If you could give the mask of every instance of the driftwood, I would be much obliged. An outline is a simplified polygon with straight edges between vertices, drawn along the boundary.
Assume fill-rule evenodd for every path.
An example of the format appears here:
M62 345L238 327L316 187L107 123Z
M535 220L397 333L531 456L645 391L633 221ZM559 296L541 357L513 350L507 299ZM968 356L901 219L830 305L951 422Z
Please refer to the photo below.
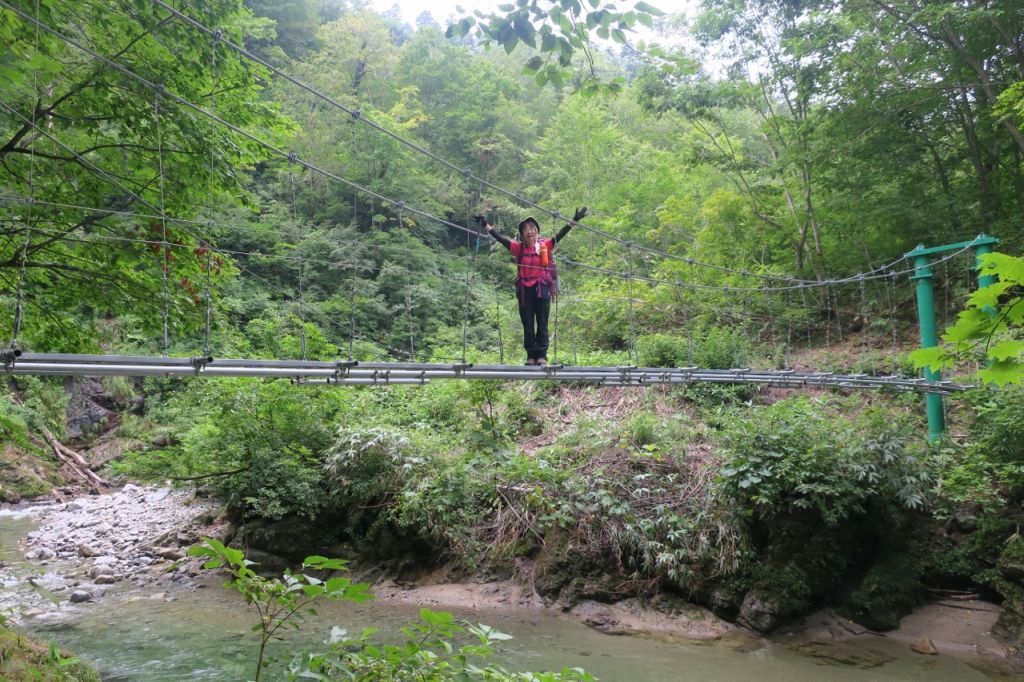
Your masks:
M59 442L53 434L43 427L42 432L58 460L72 470L76 475L94 488L106 487L110 484L92 471L84 457L78 452Z

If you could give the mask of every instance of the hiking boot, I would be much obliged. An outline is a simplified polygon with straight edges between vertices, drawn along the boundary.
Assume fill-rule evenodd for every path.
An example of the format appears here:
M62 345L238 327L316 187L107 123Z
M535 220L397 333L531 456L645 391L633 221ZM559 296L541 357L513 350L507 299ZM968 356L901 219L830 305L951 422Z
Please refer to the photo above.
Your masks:
M534 361L534 365L535 364L539 366L545 366L549 363L548 362L547 358L539 358Z

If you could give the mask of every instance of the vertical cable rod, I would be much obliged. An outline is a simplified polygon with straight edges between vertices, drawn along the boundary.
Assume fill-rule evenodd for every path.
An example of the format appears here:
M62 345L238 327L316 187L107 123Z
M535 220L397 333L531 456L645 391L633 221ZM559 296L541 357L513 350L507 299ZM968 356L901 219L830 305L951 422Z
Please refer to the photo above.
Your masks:
M354 360L354 343L356 327L356 271L355 250L354 248L349 251L350 267L350 290L349 294L350 316L349 345L348 360Z
M627 241L627 285L628 307L628 322L630 330L630 348L628 354L639 367L640 364L636 334L636 325L634 312L633 295L633 246L632 241Z
M865 364L865 358L866 346L870 339L869 334L869 327L867 319L866 285L864 277L859 277L860 307L860 322L861 326L860 361L861 371ZM872 354L871 363L871 373L873 376L876 372L874 364L874 354Z
M844 344L844 337L839 306L839 302L838 285L834 285L826 288L827 292L829 291L833 302L832 309L833 307L836 325L837 339L840 344Z
M691 367L695 365L693 336L696 332L696 326L694 323L694 313L697 309L695 259L689 257L689 284L690 302L689 306L690 312L690 328L687 335L688 357L688 363Z
M35 164L35 141L31 140L29 151L29 171L28 175L29 195L28 209L25 224L27 229L21 251L15 309L13 323L12 337L10 346L13 351L17 349L22 325L25 293L25 283L27 275L27 258L31 239L35 190L34 186L35 178L34 174ZM33 95L34 99L32 104L31 123L32 130L36 131L37 114L41 97L38 92L38 70L33 68ZM35 0L35 50L37 58L40 50L39 0Z
M163 355L167 356L169 352L169 289L168 285L169 267L168 261L169 243L167 239L167 222L165 208L163 154L160 103L163 90L163 84L159 83L155 91L154 100L155 123L157 142L158 177L159 197L159 207L162 235L161 240L163 303Z
M787 327L786 340L786 344L784 353L783 364L784 368L790 368L792 361L791 355L792 353L793 331L792 318L792 289L787 287L786 294L786 323Z
M208 226L210 239L207 248L206 281L205 295L206 301L203 356L212 357L210 338L212 315L212 257L213 253L212 234L214 225L215 203L214 180L216 169L216 157L215 146L210 144L210 165L207 190L209 197L209 211ZM218 82L217 50L222 34L221 29L216 29L211 44L211 111L216 112L216 98ZM211 130L217 130L214 125Z
M465 285L465 297L462 342L462 360L465 364L467 356L468 330L470 314L471 294L471 275L474 268L477 254L479 250L480 240L479 226L477 227L475 247L471 247L471 234L467 229L466 234L467 250L470 250L470 261L466 264ZM472 217L474 205L478 202L482 191L482 183L474 195L470 185L470 180L473 176L470 169L466 168L463 172L467 180L467 212L466 223L467 227L474 222Z
M305 321L305 308L303 294L304 263L301 257L296 261L297 274L298 306L300 325L300 347L302 360L307 360L307 343ZM297 159L296 153L292 150L289 154L289 170L288 174L290 198L290 206L292 226L295 231L296 240L301 240L296 203L296 196L294 174L294 164Z
M885 279L888 293L890 313L891 335L891 346L892 372L895 376L900 374L898 363L898 347L897 334L896 311L895 282L897 276L895 271L894 271Z

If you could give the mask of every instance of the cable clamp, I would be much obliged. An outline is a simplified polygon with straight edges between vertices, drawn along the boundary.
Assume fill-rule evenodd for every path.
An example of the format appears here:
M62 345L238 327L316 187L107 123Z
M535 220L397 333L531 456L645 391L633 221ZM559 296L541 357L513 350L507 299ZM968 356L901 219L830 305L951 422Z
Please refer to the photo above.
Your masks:
M13 367L17 358L22 355L22 350L13 341L9 348L0 349L0 358L4 365L4 370L9 372Z
M213 356L209 355L204 355L202 356L194 356L190 358L189 363L193 368L196 375L200 374L207 364L214 360Z
M223 30L219 28L214 31L213 36L213 45L215 46L221 41L223 34Z
M352 359L335 362L335 378L347 378L349 375L349 369L358 365L358 361Z
M463 377L465 370L473 367L472 363L461 362L463 363L457 363L452 365L452 369L454 370L456 377Z
M356 109L351 112L351 115L354 120L358 120L362 118L362 114L361 110L357 109Z
M290 151L288 155L288 159L290 163L295 163L298 161L298 157L296 152L294 151Z
M469 178L473 175L471 167L466 166L462 171L462 175L463 173L464 177Z

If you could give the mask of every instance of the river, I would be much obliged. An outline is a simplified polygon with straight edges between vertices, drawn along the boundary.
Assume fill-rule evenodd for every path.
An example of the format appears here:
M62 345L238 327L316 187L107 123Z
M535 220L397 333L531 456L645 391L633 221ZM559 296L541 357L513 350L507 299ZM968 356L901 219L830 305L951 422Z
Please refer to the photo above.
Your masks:
M871 648L891 654L897 660L867 669L824 662L794 653L778 643L766 642L763 646L738 648L716 644L669 643L647 638L606 635L585 626L572 618L546 612L510 610L455 612L475 622L484 622L515 637L502 645L496 662L516 670L538 670L580 666L605 681L720 682L755 679L759 682L880 681L970 682L989 679L953 656L917 656L902 645L881 639ZM223 589L213 577L202 589L161 593L155 588L115 588L95 603L61 604L60 608L26 620L23 628L40 639L53 641L96 665L106 681L165 682L187 680L234 681L252 678L257 642L251 628L256 616L237 594ZM392 634L418 613L415 607L381 600L362 605L331 603L319 608L320 617L307 620L276 652L318 647L335 624L354 633L371 626ZM5 571L44 573L36 582L45 582L45 573L60 567L34 567L23 560L14 543L33 527L29 519L0 516L0 558L7 564ZM24 582L6 581L7 602L29 594Z

